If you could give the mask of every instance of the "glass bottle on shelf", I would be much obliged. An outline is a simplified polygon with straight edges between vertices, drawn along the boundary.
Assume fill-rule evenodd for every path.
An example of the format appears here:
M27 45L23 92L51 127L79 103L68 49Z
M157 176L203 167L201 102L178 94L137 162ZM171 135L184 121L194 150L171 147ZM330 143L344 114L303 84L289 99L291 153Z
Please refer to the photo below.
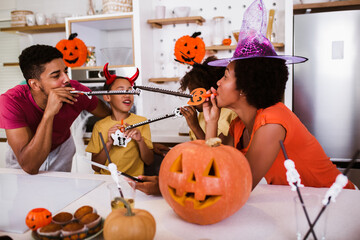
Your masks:
M95 48L94 46L87 46L87 55L86 64L85 64L87 67L96 66Z
M212 43L214 45L222 45L222 42L224 38L224 17L220 16L218 16L213 18L214 23L213 27L214 26L213 32Z

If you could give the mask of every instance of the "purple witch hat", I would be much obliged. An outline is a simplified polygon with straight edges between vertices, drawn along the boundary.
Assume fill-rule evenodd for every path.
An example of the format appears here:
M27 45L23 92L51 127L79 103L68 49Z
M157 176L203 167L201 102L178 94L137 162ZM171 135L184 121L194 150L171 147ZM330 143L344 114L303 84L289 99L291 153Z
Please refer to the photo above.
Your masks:
M232 58L221 59L214 61L208 63L208 65L215 66L226 66L232 61L240 59L253 58L258 57L275 58L279 58L285 60L287 64L292 64L304 62L308 60L307 58L297 56L283 55L277 55L276 51L270 41L265 37L266 33L267 21L267 13L264 5L262 0L255 0L248 8L245 12L244 15L241 28L240 30L238 44Z

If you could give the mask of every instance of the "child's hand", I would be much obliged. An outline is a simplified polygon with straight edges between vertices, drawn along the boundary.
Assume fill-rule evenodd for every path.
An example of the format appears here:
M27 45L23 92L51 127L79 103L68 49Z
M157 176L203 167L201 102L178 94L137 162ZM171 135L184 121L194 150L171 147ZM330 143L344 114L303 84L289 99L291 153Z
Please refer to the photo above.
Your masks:
M133 128L131 129L126 131L125 133L125 137L134 139L134 140L138 142L142 141L142 136L140 130L137 128ZM126 126L129 126L129 124L126 124Z
M147 194L148 195L161 195L161 193L159 187L158 176L139 176L138 178L143 180L146 182L136 182L136 184L135 188Z
M184 106L186 107L181 107L180 110L181 113L185 118L188 125L191 129L195 129L194 128L199 126L197 115L197 112L194 106Z
M106 144L108 145L109 144L110 146L113 145L114 140L113 139L111 136L111 134L115 134L116 131L120 129L121 125L119 124L115 124L115 125L111 127L108 131L108 139Z

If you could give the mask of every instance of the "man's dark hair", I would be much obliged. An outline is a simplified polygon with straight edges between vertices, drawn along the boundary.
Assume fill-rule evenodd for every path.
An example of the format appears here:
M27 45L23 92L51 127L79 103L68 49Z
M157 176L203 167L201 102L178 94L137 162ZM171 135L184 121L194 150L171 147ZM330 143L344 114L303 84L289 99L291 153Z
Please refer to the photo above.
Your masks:
M210 56L201 64L197 64L195 63L190 71L186 73L180 81L180 90L185 91L189 86L190 85L195 88L204 88L208 91L213 86L216 90L217 88L217 81L221 79L224 75L225 69L224 67L217 67L209 66L208 63L218 59L214 56Z
M235 61L235 73L237 90L242 90L246 96L249 104L256 107L258 109L269 107L281 101L282 101L288 77L288 69L285 63L285 60L273 58L257 58L242 59Z
M59 50L54 47L46 45L41 45L37 44L39 45L34 45L24 49L19 57L19 64L24 77L27 83L29 79L40 79L40 75L45 69L44 65L50 62L55 59L59 58L63 58L63 54Z

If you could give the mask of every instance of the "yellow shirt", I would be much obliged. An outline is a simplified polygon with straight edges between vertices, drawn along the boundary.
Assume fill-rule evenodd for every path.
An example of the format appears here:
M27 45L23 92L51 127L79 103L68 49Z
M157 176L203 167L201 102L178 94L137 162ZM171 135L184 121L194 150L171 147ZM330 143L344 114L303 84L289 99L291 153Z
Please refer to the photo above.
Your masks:
M124 172L130 175L135 176L142 175L144 171L144 164L141 158L139 149L136 140L131 140L126 147L112 146L109 153L111 161L116 164L119 171ZM103 148L101 140L99 136L99 132L101 132L105 142L107 142L108 138L108 129L109 129L116 124L120 124L120 122L112 120L110 115L107 117L98 121L94 126L92 135L89 143L86 149L87 152L95 153L99 153ZM149 149L152 149L153 147L151 140L150 126L147 124L138 127L145 142ZM146 120L146 118L141 116L136 115L131 113L129 117L124 120L124 124L126 123L130 125L141 122ZM110 174L108 171L101 169L99 174ZM105 165L109 164L107 159Z
M218 131L217 135L219 136L221 132L225 136L229 135L228 134L229 129L231 121L237 117L237 114L231 110L224 108L222 108L221 111L218 123ZM205 121L203 112L200 112L198 115L198 121L201 128L205 133ZM191 129L189 132L190 138L191 140L195 140L196 139L195 135Z

